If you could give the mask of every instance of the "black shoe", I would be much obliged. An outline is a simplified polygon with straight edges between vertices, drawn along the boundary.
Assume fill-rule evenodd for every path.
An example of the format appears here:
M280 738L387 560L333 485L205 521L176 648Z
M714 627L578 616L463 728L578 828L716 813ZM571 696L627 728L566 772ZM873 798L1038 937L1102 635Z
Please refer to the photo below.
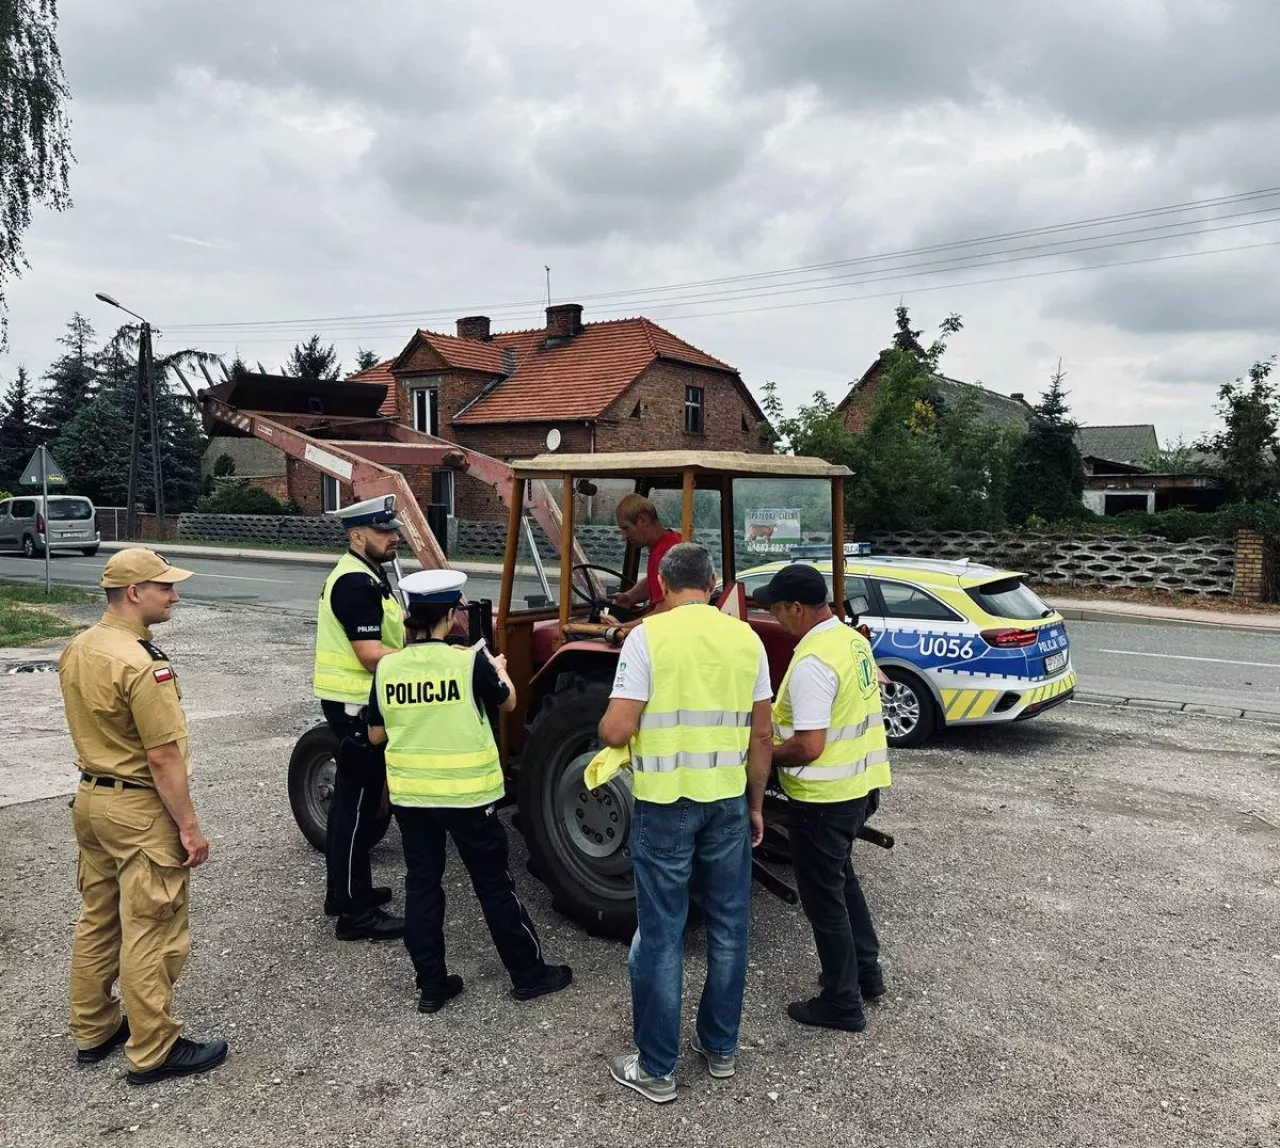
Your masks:
M379 908L370 908L358 914L343 914L338 917L335 929L335 937L340 940L356 940L387 941L402 938L404 934L404 918L390 914Z
M116 1048L125 1044L130 1036L130 1030L126 1016L122 1018L120 1026L112 1036L98 1045L88 1049L78 1049L76 1056L77 1062L84 1064L96 1064L103 1060Z
M516 1000L527 1001L560 991L572 983L573 975L572 968L567 965L544 966L538 978L523 986L512 988L511 994Z
M156 1068L141 1072L129 1070L126 1077L129 1083L138 1085L154 1083L165 1079L205 1072L221 1064L228 1056L228 1044L222 1040L200 1043L179 1037L164 1061Z
M442 989L433 991L421 990L418 1006L419 1013L432 1014L438 1012L447 1002L461 994L464 989L463 977L456 974L450 974L446 976Z
M866 1026L865 1017L860 1013L851 1015L836 1012L828 1002L821 998L815 998L806 1001L790 1003L787 1007L788 1015L797 1022L812 1027L820 1027L860 1033Z
M371 895L363 901L361 908L366 909L380 907L390 902L393 890L389 887L374 887L371 891ZM324 914L329 917L339 916L339 909L331 893L326 893L324 904Z

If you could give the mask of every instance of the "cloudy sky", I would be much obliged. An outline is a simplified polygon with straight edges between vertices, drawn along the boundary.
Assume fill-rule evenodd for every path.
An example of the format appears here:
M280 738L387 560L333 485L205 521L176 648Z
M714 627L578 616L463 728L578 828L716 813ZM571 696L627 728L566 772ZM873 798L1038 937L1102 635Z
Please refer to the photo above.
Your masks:
M1273 58L1280 22L1276 0L1079 0L1068 6L1013 0L550 0L434 0L227 0L203 6L152 0L63 3L60 34L73 101L73 211L40 217L26 239L32 270L11 288L11 352L0 360L0 381L20 362L43 371L66 319L79 307L103 333L117 317L92 297L106 290L165 331L159 350L195 346L277 366L296 340L318 330L349 364L361 345L390 357L419 325L452 332L455 316L488 312L500 329L539 325L546 272L555 301L582 301L587 320L643 313L738 368L753 388L773 378L791 405L821 388L836 399L887 341L899 295L927 328L957 310L967 324L945 359L947 373L1005 392L1039 393L1061 357L1077 416L1087 424L1154 421L1164 441L1207 428L1216 386L1279 348L1280 193L1045 233L1042 229L1280 187L1280 88Z

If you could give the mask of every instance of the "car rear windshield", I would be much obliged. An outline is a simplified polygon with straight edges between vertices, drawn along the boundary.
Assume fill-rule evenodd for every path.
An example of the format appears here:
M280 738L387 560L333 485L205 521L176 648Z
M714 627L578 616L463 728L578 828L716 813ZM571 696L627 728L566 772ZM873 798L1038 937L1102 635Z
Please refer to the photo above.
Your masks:
M89 520L93 514L92 504L88 500L78 499L50 499L48 517L52 520Z
M1049 616L1053 612L1037 595L1017 577L998 580L968 589L969 597L986 613L995 617L1020 620L1036 620Z

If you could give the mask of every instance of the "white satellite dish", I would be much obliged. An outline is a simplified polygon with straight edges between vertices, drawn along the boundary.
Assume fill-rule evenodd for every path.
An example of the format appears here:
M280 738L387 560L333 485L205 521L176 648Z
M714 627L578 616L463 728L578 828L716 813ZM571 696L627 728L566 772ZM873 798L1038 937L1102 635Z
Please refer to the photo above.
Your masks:
M559 448L562 442L562 436L560 431L553 427L548 433L546 439L546 447L549 452L554 452Z

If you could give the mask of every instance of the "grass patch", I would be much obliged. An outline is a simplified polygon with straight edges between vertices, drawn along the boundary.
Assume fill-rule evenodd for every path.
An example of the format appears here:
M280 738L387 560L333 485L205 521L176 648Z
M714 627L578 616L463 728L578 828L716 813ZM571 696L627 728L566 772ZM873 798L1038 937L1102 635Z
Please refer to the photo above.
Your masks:
M26 583L0 583L0 604L20 603L24 604L45 605L89 604L102 601L102 592L93 593L77 588L53 585L47 595L42 587Z
M79 589L67 587L53 587L47 596L41 587L24 584L0 583L0 647L10 648L28 646L47 639L69 636L79 631L83 626L59 615L52 607L60 605L76 605L96 602L101 597Z

